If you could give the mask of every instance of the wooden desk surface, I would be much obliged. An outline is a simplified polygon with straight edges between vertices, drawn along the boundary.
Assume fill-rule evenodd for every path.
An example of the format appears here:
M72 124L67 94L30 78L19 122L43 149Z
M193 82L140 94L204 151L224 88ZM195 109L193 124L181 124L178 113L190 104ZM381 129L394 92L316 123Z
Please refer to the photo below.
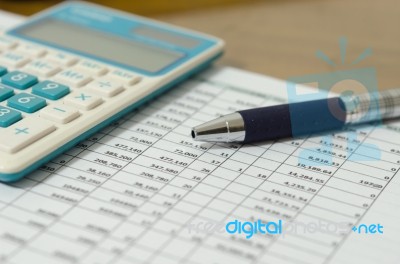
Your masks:
M311 0L307 1L262 1L248 5L234 6L204 11L195 11L178 14L158 16L159 19L213 34L225 39L227 43L227 51L221 63L285 79L289 77L348 69L367 67L372 67L376 69L379 89L384 89L400 87L400 2L393 0L328 0L322 1ZM346 36L348 44L345 64L341 63L339 40L342 36ZM372 55L356 65L350 65L366 48L372 48ZM317 50L321 50L330 57L337 66L331 66L315 56Z
M348 69L367 67L374 67L377 72L377 76L380 89L400 87L400 31L398 27L400 23L400 2L393 0L326 0L322 1L314 0L287 0L247 1L241 4L227 5L199 9L200 4L194 9L190 10L186 4L187 0L177 0L179 12L166 13L161 11L172 11L160 0L156 0L158 9L153 12L139 5L133 9L161 20L206 32L223 38L227 43L227 52L219 63L237 67L285 79L289 77ZM339 45L338 41L341 36L346 36L348 43L345 64L341 64ZM19 4L23 8L24 3L31 1L8 1L0 0L0 7L16 12ZM355 66L350 64L367 48L372 48L373 54ZM337 66L330 65L315 56L316 50L321 50L329 56ZM132 11L131 5L124 7L124 3L134 3L130 1L113 0L117 7ZM33 1L30 11L45 7L36 3L52 3L57 1ZM238 1L225 1L230 3Z

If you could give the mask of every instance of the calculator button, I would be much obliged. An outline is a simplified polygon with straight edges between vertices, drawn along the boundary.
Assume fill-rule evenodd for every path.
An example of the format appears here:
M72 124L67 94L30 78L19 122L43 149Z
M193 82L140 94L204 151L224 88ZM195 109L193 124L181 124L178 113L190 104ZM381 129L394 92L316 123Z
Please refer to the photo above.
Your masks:
M7 105L18 110L29 113L33 113L39 110L47 105L45 100L39 97L35 96L31 94L24 93L20 93L12 97L7 101Z
M37 84L32 87L32 93L45 98L53 100L57 100L63 97L69 93L70 91L69 87L55 82L49 81L44 81Z
M15 50L17 51L28 55L34 57L38 57L43 56L46 52L46 50L45 49L38 46L30 45L21 45Z
M10 51L0 55L0 64L7 66L16 68L24 65L30 61L29 57L21 53L17 53L12 51Z
M2 130L2 135L0 138L0 150L9 153L14 153L26 147L31 144L56 130L55 126L50 122L40 118L34 117L28 117L13 125L9 127Z
M101 96L110 97L114 96L124 90L121 84L117 82L106 79L101 78L93 81L86 86L88 90L89 90L94 93Z
M5 100L9 98L14 95L14 91L13 89L6 86L2 84L0 84L0 102Z
M74 67L78 68L80 70L90 73L90 74L99 76L104 74L107 72L107 68L104 66L95 62L84 60L76 64Z
M21 113L12 109L6 107L0 106L0 127L2 127L4 128L9 126L22 119L22 117Z
M126 85L131 85L135 84L140 81L141 77L139 76L126 71L118 70L118 69L110 72L107 76L113 79L115 78L116 79Z
M65 124L70 122L79 117L79 111L73 108L68 107L62 104L56 104L54 105L50 105L40 111L40 116L51 121L53 121L61 124Z
M54 77L58 82L67 84L67 85L75 87L80 87L86 84L92 80L92 78L88 75L84 73L75 70L69 69L68 69L61 72L54 76Z
M0 66L0 76L2 76L6 74L7 72L7 68Z
M26 89L37 83L38 81L37 77L23 72L17 71L13 71L1 77L1 82L6 85L19 89Z
M90 110L96 107L102 103L102 102L101 98L85 92L76 92L72 94L71 94L64 99L64 103L67 105L77 108L81 110Z
M17 45L17 42L9 38L1 36L0 39L0 50L3 50L11 48Z
M66 66L70 66L77 62L78 60L77 58L63 53L51 53L47 55L46 58L47 59L61 65Z
M24 70L43 77L49 77L55 74L60 71L61 71L61 69L57 64L48 62L49 61L41 60L35 60L25 65Z

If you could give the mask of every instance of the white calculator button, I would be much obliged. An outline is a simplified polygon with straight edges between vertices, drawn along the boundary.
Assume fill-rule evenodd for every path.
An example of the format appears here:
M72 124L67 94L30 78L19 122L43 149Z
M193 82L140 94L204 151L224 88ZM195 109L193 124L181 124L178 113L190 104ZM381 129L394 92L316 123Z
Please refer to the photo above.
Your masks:
M123 91L123 88L121 83L107 79L103 78L100 78L93 81L86 86L86 88L95 94L106 97L111 97L116 95L122 91Z
M30 73L41 76L42 77L49 77L55 74L60 71L61 71L61 68L56 64L43 60L36 60L29 62L26 66L25 64L24 70L25 70Z
M117 69L116 70L112 70L107 76L113 79L116 79L121 82L125 85L131 85L135 84L141 80L141 77L135 74L125 71Z
M64 53L57 52L55 53L51 53L46 56L46 60L47 59L63 66L70 66L77 62L78 60L78 58L68 55Z
M2 36L0 36L0 50L3 50L11 48L16 46L17 44L17 42L9 38Z
M0 64L5 66L12 67L17 68L15 67L20 67L24 65L30 61L29 57L28 56L21 53L13 52L14 51L9 51L0 55Z
M84 91L78 91L76 92L71 94L66 97L65 96L64 103L67 105L77 108L81 110L90 110L96 107L102 103L102 99L101 98L88 93Z
M40 112L40 116L51 121L53 121L62 124L66 124L72 121L78 117L79 117L79 111L73 108L71 108L61 104L53 104L55 105L50 105L46 107L42 110Z
M79 71L72 69L67 69L55 75L54 78L57 81L64 84L75 87L80 87L86 84L92 80L92 78L88 75Z
M20 45L16 50L16 51L24 53L33 57L38 57L43 56L46 52L46 50L45 49L38 46L30 45Z
M95 62L86 60L83 60L79 62L73 67L80 68L78 69L89 73L93 75L97 75L98 76L103 75L107 72L107 68L103 65L99 64Z
M2 135L0 138L0 150L9 153L14 153L26 147L32 143L56 130L56 128L51 122L35 117L27 117L18 122L10 127L1 130Z

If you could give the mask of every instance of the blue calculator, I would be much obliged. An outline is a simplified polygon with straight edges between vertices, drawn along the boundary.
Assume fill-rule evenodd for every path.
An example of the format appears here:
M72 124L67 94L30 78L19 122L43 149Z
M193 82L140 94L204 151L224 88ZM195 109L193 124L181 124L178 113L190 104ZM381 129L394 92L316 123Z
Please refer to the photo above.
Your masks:
M215 37L126 13L83 2L72 2L59 5L38 14L29 19L23 24L0 35L0 181L8 182L18 180L122 116L204 68L221 55L224 47L223 41Z

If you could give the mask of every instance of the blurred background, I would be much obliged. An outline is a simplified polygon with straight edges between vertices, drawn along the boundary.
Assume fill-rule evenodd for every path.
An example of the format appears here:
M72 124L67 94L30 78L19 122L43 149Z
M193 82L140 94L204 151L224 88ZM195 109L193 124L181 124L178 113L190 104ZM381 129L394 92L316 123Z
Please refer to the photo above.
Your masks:
M175 0L171 1L159 0L118 0L106 1L98 0L93 2L205 32L221 37L227 42L227 52L219 64L237 67L284 79L294 76L373 66L376 70L380 89L400 87L400 2L396 0L252 0ZM40 1L16 0L0 0L0 9L24 15L30 15L60 2L55 0ZM339 40L342 36L346 37L348 44L345 62L341 63ZM373 54L356 65L350 64L367 48L372 48ZM336 65L331 65L316 57L316 50L322 50Z

